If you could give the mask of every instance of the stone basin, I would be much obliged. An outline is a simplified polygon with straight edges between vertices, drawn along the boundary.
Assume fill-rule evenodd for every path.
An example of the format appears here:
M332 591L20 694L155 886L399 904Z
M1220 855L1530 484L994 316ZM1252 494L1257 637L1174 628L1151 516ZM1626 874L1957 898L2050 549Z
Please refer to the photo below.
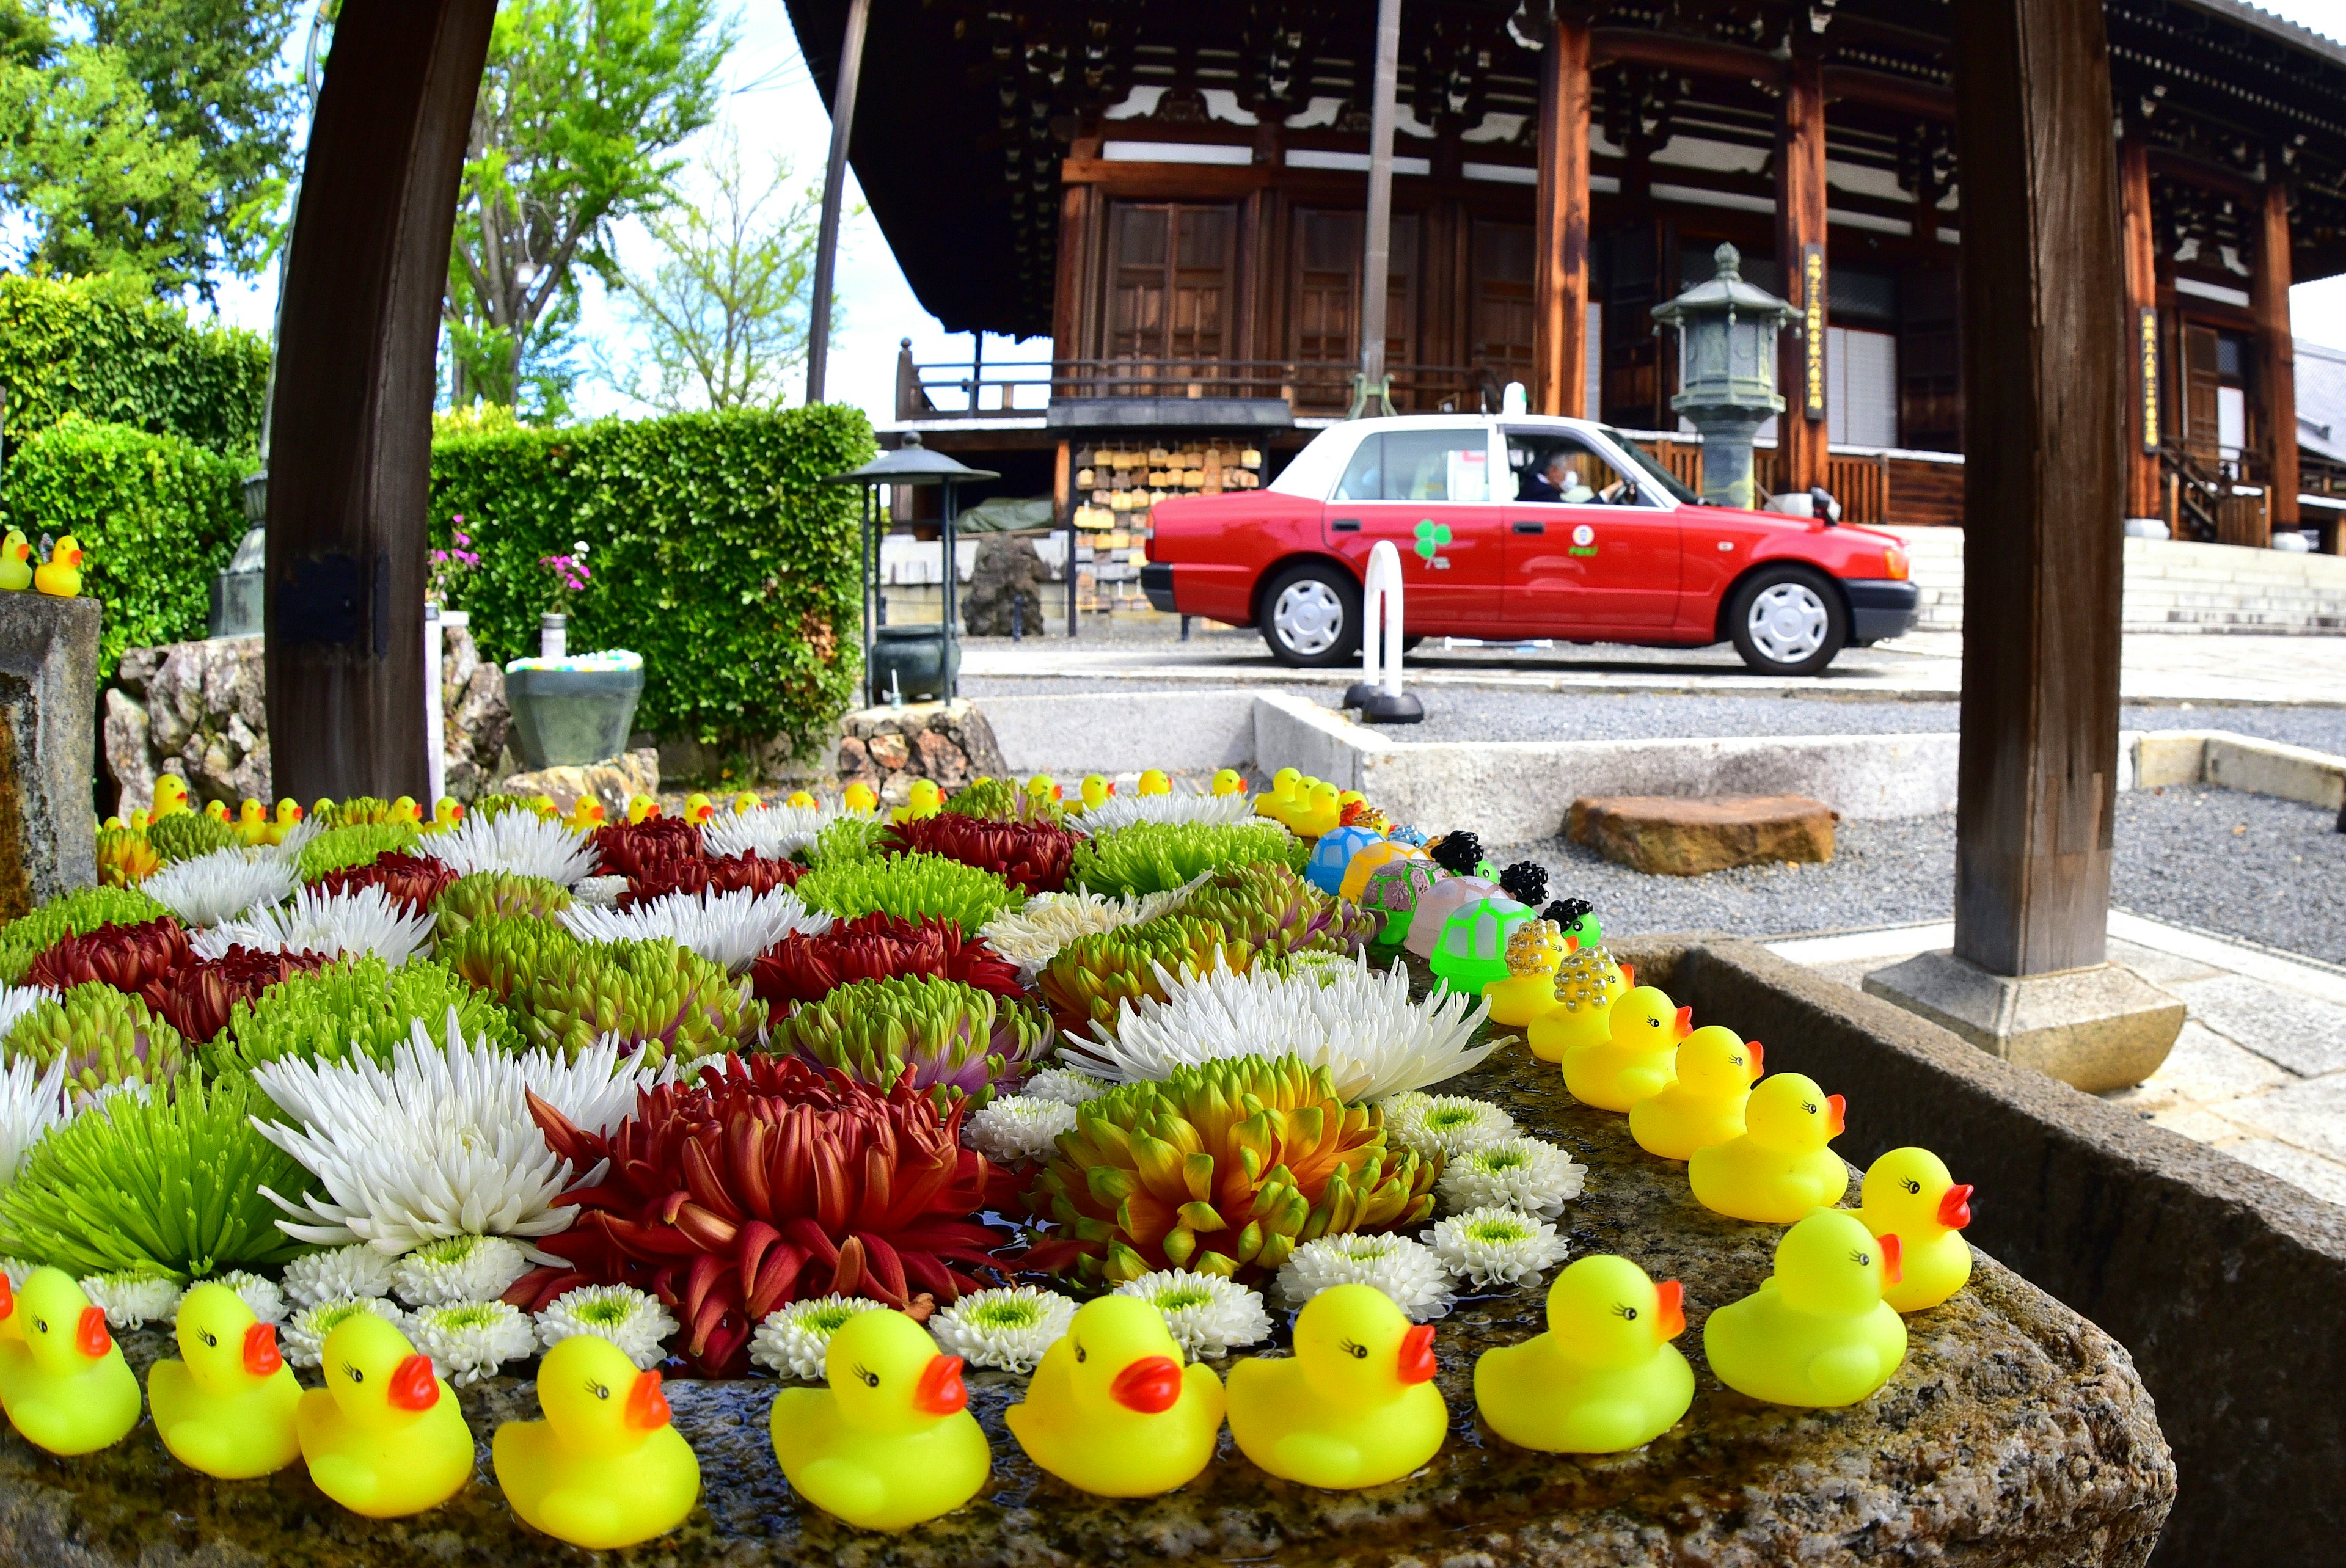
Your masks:
M766 1425L771 1381L668 1381L675 1420L703 1463L703 1502L676 1534L607 1560L683 1568L837 1563L864 1568L1013 1568L1189 1559L1309 1564L1754 1564L1784 1563L2138 1564L2147 1560L2175 1495L2175 1468L2126 1349L2089 1322L1984 1255L1965 1291L1910 1320L1909 1359L1882 1391L1854 1410L1810 1412L1765 1405L1722 1389L1703 1362L1700 1329L1709 1311L1758 1288L1780 1230L1718 1217L1693 1203L1680 1166L1645 1156L1628 1138L1625 1118L1576 1105L1549 1068L1515 1044L1449 1089L1494 1099L1589 1167L1586 1195L1565 1211L1574 1252L1617 1251L1685 1286L1688 1331L1678 1342L1696 1366L1698 1390L1686 1420L1640 1451L1588 1459L1531 1453L1495 1438L1474 1417L1470 1374L1477 1351L1543 1329L1543 1290L1467 1298L1438 1326L1439 1385L1453 1411L1452 1438L1433 1463L1402 1481L1353 1493L1327 1492L1269 1478L1236 1453L1225 1430L1218 1459L1189 1488L1148 1502L1107 1502L1074 1492L1028 1463L1001 1422L1025 1380L1000 1372L971 1375L972 1405L994 1442L990 1490L957 1512L894 1538L859 1532L795 1502L772 1457ZM300 1466L259 1482L216 1482L176 1465L146 1423L112 1451L60 1461L0 1431L0 1562L59 1567L406 1568L423 1563L485 1568L591 1561L520 1524L494 1486L487 1443L498 1421L537 1414L532 1384L501 1378L461 1394L480 1449L475 1481L447 1505L411 1520L375 1523L344 1512L315 1490ZM163 1332L123 1336L136 1368L170 1352Z

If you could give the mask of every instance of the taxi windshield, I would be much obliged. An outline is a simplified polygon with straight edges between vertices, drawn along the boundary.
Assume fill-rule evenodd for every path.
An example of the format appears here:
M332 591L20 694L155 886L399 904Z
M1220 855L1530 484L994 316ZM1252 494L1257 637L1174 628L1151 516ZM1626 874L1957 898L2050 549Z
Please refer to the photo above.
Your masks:
M1620 432L1607 427L1604 433L1657 486L1683 504L1694 505L1704 504L1699 495L1686 484L1633 439Z

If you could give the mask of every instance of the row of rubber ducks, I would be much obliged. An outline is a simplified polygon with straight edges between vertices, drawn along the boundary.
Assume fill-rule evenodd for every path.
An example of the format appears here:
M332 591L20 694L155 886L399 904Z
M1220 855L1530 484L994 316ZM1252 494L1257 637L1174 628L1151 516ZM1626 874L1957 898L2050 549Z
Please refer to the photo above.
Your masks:
M70 597L80 595L85 553L73 535L66 535L48 546L46 560L36 565L36 548L20 530L11 527L0 542L0 589L17 590L33 589L53 596Z
M183 779L167 772L158 777L150 808L133 810L127 819L119 816L107 819L105 827L143 832L156 821L176 815L199 812L230 828L242 847L281 844L311 812L291 798L280 798L272 812L255 798L246 798L232 816L224 801L214 799L196 808ZM452 797L441 797L428 820L415 799L403 795L392 803L391 820L408 821L426 832L444 831L457 825L465 814L465 807ZM317 814L330 816L335 803L321 797L313 809ZM544 810L552 814L555 806L550 798L540 797Z

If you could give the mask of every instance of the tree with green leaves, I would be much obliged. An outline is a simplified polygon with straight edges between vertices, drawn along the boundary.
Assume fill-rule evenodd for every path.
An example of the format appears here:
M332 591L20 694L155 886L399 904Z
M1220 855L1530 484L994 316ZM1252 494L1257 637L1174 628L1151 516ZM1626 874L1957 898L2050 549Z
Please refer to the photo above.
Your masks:
M577 371L573 342L578 265L607 270L612 224L666 205L681 162L673 150L713 118L717 74L739 31L717 0L506 0L496 19L465 163L445 311L453 367L452 402L518 404L543 417L559 417Z
M760 181L744 168L738 138L729 130L711 143L688 198L645 220L660 253L648 273L614 266L615 300L644 347L622 372L605 366L605 374L627 395L666 412L769 406L784 397L784 376L805 359L812 269L819 231L821 186L794 189L790 163L779 158Z

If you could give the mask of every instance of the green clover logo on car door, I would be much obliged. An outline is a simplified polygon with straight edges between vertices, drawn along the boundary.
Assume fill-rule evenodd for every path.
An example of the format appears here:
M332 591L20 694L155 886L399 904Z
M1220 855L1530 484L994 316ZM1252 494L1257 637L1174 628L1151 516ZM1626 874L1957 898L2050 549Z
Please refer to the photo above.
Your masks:
M1447 568L1450 563L1439 555L1441 548L1452 542L1453 535L1450 527L1425 518L1417 524L1414 531L1415 551L1427 564L1430 568Z

